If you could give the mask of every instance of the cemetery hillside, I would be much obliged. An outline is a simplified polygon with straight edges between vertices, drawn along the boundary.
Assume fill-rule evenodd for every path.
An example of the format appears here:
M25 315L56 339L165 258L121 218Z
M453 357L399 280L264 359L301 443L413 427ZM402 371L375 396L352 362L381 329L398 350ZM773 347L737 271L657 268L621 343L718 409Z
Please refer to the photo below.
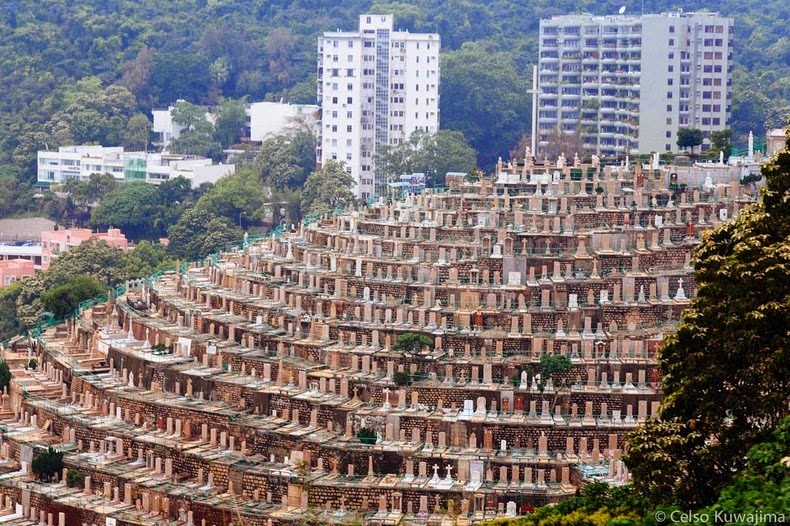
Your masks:
M788 0L99 0L8 0L0 11L0 522L5 526L659 526L777 525L790 522L790 15Z

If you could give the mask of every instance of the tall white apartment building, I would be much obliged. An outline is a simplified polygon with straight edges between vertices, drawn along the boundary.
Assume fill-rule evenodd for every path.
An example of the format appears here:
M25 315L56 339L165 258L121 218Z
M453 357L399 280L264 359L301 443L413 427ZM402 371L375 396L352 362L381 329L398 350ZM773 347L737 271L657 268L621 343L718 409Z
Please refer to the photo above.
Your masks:
M374 160L377 151L384 145L404 142L416 129L436 133L439 123L440 38L438 34L414 34L404 31L393 31L393 15L361 15L358 32L325 32L318 40L317 96L321 109L317 161L321 164L333 159L343 162L356 182L354 191L358 197L364 199L380 194L387 181L376 173Z
M698 128L704 132L703 150L709 143L710 133L729 127L731 107L731 82L733 39L733 19L720 16L716 13L688 13L679 12L626 16L566 15L540 21L539 98L538 119L539 151L546 148L549 135L554 128L570 134L581 128L585 152L608 156L655 152L678 151L677 132L679 128Z

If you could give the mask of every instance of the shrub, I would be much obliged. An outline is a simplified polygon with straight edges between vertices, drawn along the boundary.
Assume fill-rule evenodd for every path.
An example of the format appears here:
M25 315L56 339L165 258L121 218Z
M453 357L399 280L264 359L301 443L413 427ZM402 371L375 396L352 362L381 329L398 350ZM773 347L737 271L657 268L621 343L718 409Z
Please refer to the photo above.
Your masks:
M410 374L406 372L402 371L398 371L394 373L393 378L394 383L399 386L406 386L410 385L412 380Z
M376 443L377 437L375 430L373 428L363 427L358 431L357 437L363 444L367 444L371 445Z
M71 487L75 487L79 488L84 486L85 477L85 473L77 470L69 470L67 473L66 480L67 486Z
M51 446L45 451L37 455L33 460L31 467L32 472L43 482L50 482L63 468L63 453L55 450Z
M38 363L36 359L30 359L27 365L28 369L36 370L38 365Z
M4 391L10 383L12 375L8 366L7 362L3 361L0 364L0 391Z

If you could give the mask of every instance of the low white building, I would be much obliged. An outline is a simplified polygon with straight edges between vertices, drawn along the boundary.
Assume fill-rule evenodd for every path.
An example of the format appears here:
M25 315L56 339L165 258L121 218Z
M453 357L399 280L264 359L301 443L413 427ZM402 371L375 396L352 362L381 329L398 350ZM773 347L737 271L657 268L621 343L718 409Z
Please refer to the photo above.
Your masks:
M55 151L38 151L38 186L46 187L73 179L86 180L94 173L110 173L118 182L141 181L159 185L162 181L182 176L191 181L193 188L205 182L215 182L222 177L235 172L235 164L214 165L210 158L174 154L136 152L125 152L122 147L82 146L64 146Z
M251 141L260 142L270 137L282 134L290 127L295 119L305 118L311 126L315 124L318 114L318 106L314 105L270 102L256 102L248 105L246 110L247 116L246 125L248 129L248 135Z

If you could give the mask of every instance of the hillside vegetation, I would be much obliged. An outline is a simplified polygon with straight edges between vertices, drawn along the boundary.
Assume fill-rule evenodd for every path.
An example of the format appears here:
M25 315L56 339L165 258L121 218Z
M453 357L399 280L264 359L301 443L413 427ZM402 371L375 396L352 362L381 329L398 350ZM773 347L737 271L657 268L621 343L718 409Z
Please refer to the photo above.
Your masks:
M441 33L443 49L441 127L462 131L477 152L480 165L491 166L498 155L504 156L529 127L529 100L526 92L530 66L536 60L539 19L551 15L586 11L596 14L612 14L625 2L630 14L639 9L638 3L619 0L414 0L389 2L377 0L170 0L10 0L0 15L0 162L0 195L23 191L34 177L35 150L69 142L132 143L129 121L135 114L168 105L180 98L196 103L214 104L222 97L315 102L316 37L322 30L354 30L361 12L395 13L397 28ZM733 123L737 144L752 130L761 135L765 129L781 125L790 108L790 39L784 22L790 18L790 5L783 0L720 0L715 7L736 20ZM665 0L645 0L645 11L708 9L709 1L689 0L679 4ZM74 96L89 89L89 96Z

